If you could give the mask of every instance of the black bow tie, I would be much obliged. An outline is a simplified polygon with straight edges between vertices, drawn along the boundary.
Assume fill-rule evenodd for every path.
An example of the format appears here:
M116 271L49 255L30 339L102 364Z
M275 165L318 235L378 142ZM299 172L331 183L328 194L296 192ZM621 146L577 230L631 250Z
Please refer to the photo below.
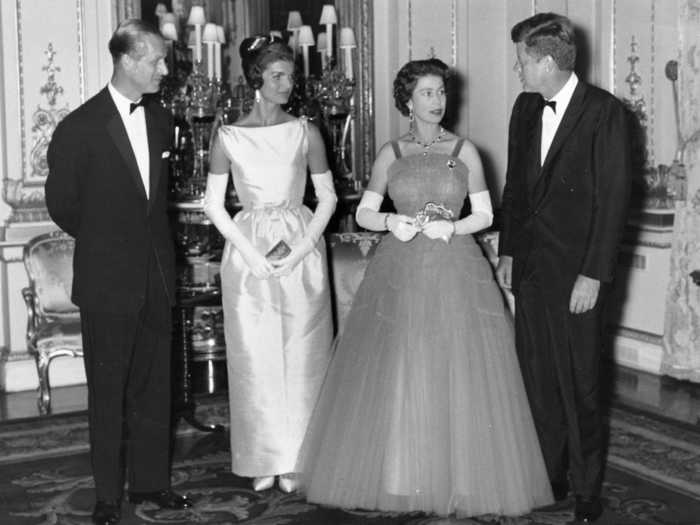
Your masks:
M129 113L131 114L140 106L145 108L145 103L144 98L141 98L138 102L134 103L130 103L129 109Z
M544 100L543 98L543 104L542 109L544 109L544 107L549 106L555 114L556 112L556 101L550 100Z

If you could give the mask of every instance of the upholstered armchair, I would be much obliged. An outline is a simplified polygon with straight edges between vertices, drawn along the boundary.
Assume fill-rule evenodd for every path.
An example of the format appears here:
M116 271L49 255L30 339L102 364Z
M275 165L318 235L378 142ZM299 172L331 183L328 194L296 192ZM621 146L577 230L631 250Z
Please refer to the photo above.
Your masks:
M334 312L337 332L341 331L346 317L349 312L356 291L364 276L366 267L378 244L384 234L371 232L351 232L346 233L334 233L329 235L328 240L330 251L330 270L332 275Z
M51 409L51 397L49 377L49 367L54 357L65 356L82 357L82 346L79 310L70 300L73 272L72 266L74 247L74 239L60 230L37 236L28 242L24 250L24 263L29 279L29 286L22 290L28 317L26 338L27 349L35 358L39 380L38 405L41 414L49 413Z

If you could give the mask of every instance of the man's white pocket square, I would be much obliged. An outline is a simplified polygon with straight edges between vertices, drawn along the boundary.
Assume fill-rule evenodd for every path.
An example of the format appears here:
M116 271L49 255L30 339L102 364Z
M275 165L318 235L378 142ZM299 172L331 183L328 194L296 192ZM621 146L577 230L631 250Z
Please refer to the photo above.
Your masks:
M162 152L162 158L169 158L170 156L170 151L167 150Z

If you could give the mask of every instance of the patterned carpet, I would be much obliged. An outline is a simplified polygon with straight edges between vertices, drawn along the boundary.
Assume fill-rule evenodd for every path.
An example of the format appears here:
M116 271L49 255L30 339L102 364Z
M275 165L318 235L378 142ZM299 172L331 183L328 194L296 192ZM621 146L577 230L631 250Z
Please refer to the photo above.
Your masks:
M292 525L299 524L326 525L419 525L507 523L515 525L561 525L573 521L571 505L541 510L517 519L503 520L489 516L463 520L438 518L419 514L401 515L386 513L343 511L308 504L298 495L288 495L274 489L259 493L249 490L249 480L231 475L226 433L213 434L199 433L183 422L178 429L178 443L173 469L173 485L177 490L188 494L195 502L195 507L182 511L163 511L146 504L136 506L123 504L123 524L218 524ZM700 433L628 410L616 408L612 411L610 421L611 435L604 491L606 511L599 523L606 525L700 525ZM56 524L67 525L89 524L94 495L87 450L87 426L83 415L75 414L40 420L4 424L0 428L0 525ZM210 399L199 404L198 411L200 420L215 423L229 423L224 399Z

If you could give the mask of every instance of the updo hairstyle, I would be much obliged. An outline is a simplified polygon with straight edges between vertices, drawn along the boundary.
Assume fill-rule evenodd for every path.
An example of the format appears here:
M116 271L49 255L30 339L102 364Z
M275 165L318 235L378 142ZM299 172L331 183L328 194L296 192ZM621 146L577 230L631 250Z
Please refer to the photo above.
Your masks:
M239 52L241 58L243 71L247 84L253 89L260 89L263 84L262 74L269 64L279 61L287 61L294 65L294 56L290 47L279 39L265 35L259 35L246 38L240 43Z
M450 75L449 67L443 62L435 57L430 59L418 60L409 61L400 69L395 78L393 85L393 92L395 105L402 115L408 116L410 112L407 103L410 100L419 78L430 75L441 77L446 85Z

